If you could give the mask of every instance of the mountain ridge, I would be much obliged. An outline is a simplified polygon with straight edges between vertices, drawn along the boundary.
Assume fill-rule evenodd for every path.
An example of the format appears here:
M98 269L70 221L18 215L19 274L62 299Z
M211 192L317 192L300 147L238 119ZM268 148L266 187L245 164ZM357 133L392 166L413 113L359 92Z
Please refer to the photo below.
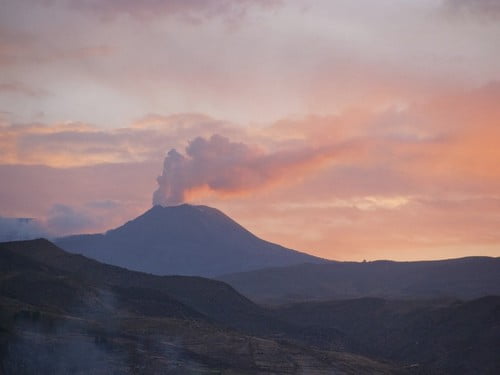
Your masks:
M77 235L59 238L54 240L57 245L70 252L77 253L105 262L134 270L163 275L170 274L208 276L212 277L233 272L238 272L273 266L284 266L309 262L314 263L328 262L327 260L281 246L259 238L222 212L212 207L183 204L169 207L155 206L136 218L127 222L121 226L100 234Z
M285 267L277 267L224 275L217 279L227 282L244 295L255 301L263 303L280 303L304 301L369 297L392 298L449 298L470 299L477 298L491 294L500 295L500 258L478 256L432 261L400 262L392 261L357 262L341 262L333 261L326 264L304 264Z

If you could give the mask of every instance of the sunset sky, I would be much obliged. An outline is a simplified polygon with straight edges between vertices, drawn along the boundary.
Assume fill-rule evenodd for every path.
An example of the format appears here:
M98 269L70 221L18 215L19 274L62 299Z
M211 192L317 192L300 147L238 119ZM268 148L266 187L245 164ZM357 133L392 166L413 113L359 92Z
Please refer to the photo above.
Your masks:
M449 258L470 255L500 256L500 2L495 0L117 0L3 0L0 4L0 217L34 217L50 236L103 231L117 226L149 209L153 202L165 205L186 203L214 205L261 238L316 255L337 260L389 259L402 260Z

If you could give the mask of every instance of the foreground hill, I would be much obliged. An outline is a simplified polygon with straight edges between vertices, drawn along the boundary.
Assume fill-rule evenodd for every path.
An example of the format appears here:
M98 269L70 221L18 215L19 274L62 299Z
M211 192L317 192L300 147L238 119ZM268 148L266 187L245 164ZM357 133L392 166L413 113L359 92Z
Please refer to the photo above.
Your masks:
M463 258L437 261L403 262L381 261L357 263L353 262L331 262L327 264L306 264L259 270L222 276L219 279L228 283L241 293L256 301L271 303L278 303L296 301L336 299L370 297L418 299L427 298L450 298L471 299L489 295L500 295L500 258L478 257Z
M57 245L68 251L81 254L100 261L134 270L161 275L173 274L182 275L215 276L224 274L277 266L285 266L307 262L326 262L324 260L262 240L245 229L223 213L211 207L184 204L179 206L167 207L155 206L142 215L120 227L102 234L69 236L55 240Z
M125 290L143 290L149 293L162 293L165 298L172 299L200 312L211 319L217 321L222 321L229 325L233 322L253 322L252 316L259 316L264 311L260 307L238 293L228 285L222 282L198 277L174 276L166 276L162 277L138 272L134 272L118 267L101 263L80 255L68 253L59 248L47 240L37 240L0 243L0 257L3 261L0 265L0 271L4 272L12 270L12 276L3 280L9 285L16 286L20 290L11 292L14 296L23 291L34 295L28 285L23 286L23 279L32 278L41 273L44 278L48 277L55 281L75 278L82 283L75 283L85 289L88 284L102 285ZM48 284L42 296L49 295L56 286L52 288ZM78 300L78 294L74 292L74 299ZM20 266L26 272L20 272ZM34 270L28 267L36 267Z
M399 367L358 355L323 349L308 345L315 331L279 320L272 311L261 308L240 295L225 283L198 277L162 277L130 271L65 252L46 240L0 243L0 374L178 374L397 374L406 372ZM336 334L336 329L326 329L329 333Z
M466 302L456 301L391 301L375 298L367 298L337 301L300 303L277 309L276 313L281 318L317 330L340 329L350 338L349 350L367 355L405 363L417 374L500 374L500 296L490 296ZM323 342L322 347L328 347L328 342Z
M259 306L239 294L225 283L198 277L176 276L158 276L131 271L65 252L46 240L0 243L0 374L186 374L444 374L500 374L500 296L491 296L465 302L447 299L433 300L392 300L369 298L293 304L272 309Z

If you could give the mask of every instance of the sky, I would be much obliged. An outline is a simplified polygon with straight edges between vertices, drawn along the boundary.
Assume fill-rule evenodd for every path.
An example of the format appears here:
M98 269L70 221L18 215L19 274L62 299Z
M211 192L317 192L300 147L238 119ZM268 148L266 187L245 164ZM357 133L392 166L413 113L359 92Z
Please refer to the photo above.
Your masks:
M400 260L436 259L478 255L500 256L500 6L496 0L220 0L3 0L0 4L0 232L12 229L14 217L36 218L22 228L52 236L106 231L136 217L154 204L175 205L185 202L217 207L261 238L316 255L337 260L389 259Z

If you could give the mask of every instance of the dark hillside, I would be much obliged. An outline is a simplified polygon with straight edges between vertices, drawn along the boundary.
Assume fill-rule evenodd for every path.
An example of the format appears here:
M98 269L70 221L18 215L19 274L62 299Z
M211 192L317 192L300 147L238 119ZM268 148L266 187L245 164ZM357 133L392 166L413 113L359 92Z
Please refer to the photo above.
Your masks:
M251 233L219 210L205 206L195 206L184 204L179 206L165 207L155 206L140 216L115 229L102 234L73 236L57 239L54 243L69 252L78 253L103 262L134 270L161 275L184 275L211 276L275 266L284 266L308 262L325 262L325 260L262 240Z

